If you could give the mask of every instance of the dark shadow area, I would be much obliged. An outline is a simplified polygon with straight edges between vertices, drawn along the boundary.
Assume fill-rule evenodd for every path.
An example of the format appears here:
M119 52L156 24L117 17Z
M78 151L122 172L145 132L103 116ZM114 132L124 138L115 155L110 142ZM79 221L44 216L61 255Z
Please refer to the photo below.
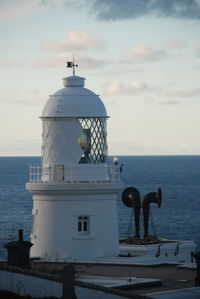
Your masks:
M34 297L27 295L29 296L24 296L12 293L13 292L4 291L0 291L0 299L36 299L39 297ZM40 297L40 299L59 299L56 297Z

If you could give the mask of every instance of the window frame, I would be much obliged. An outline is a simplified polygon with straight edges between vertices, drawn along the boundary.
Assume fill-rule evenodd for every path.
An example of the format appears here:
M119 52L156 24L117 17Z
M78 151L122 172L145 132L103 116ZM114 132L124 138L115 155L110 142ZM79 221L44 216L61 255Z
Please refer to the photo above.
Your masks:
M77 231L79 235L89 235L90 233L90 216L86 215L78 215L77 220Z

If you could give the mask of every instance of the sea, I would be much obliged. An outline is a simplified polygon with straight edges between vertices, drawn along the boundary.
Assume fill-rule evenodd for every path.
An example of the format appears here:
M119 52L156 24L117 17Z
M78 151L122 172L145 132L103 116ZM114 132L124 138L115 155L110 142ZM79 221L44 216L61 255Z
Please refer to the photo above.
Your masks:
M167 238L175 240L194 240L197 245L197 251L200 250L200 156L118 156L119 164L123 165L122 178L124 185L123 189L130 187L134 187L138 189L142 199L148 192L156 192L160 186L162 190L162 203L160 209L155 202L151 204L150 222L149 233L154 234L161 238ZM24 229L24 239L30 240L31 223L32 215L32 201L31 194L25 189L25 185L29 180L29 164L40 164L40 157L32 157L0 157L0 258L5 258L7 254L3 244L18 238L18 229ZM131 215L133 210L123 204L120 193L117 199L119 238L124 238L134 233L134 227ZM143 233L141 223L141 236ZM113 157L109 157L110 163Z

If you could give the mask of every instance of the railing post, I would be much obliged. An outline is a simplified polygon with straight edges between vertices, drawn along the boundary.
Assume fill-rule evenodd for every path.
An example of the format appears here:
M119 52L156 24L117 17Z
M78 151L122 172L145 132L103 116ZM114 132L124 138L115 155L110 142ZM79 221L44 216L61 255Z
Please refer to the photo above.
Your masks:
M72 183L73 179L72 166L70 163L70 180Z
M46 177L48 182L51 183L53 176L53 168L50 164L48 167L42 168L45 174L45 178Z
M32 176L32 164L30 164L29 167L29 180L31 183L33 179Z
M31 165L29 165L29 182L31 182Z
M36 179L38 183L39 181L39 165L36 166L36 173L37 171Z

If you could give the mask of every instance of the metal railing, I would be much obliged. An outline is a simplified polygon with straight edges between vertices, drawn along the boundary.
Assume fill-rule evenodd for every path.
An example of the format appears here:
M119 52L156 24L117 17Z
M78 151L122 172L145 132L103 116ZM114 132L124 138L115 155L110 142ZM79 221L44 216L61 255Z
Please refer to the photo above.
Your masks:
M104 181L113 182L118 182L121 180L120 166L112 166L104 164L100 165L89 164L69 165L59 165L61 164L47 167L43 167L40 165L30 165L29 182L36 183L41 182L45 183L56 182L67 182L71 183L76 182L100 182Z

